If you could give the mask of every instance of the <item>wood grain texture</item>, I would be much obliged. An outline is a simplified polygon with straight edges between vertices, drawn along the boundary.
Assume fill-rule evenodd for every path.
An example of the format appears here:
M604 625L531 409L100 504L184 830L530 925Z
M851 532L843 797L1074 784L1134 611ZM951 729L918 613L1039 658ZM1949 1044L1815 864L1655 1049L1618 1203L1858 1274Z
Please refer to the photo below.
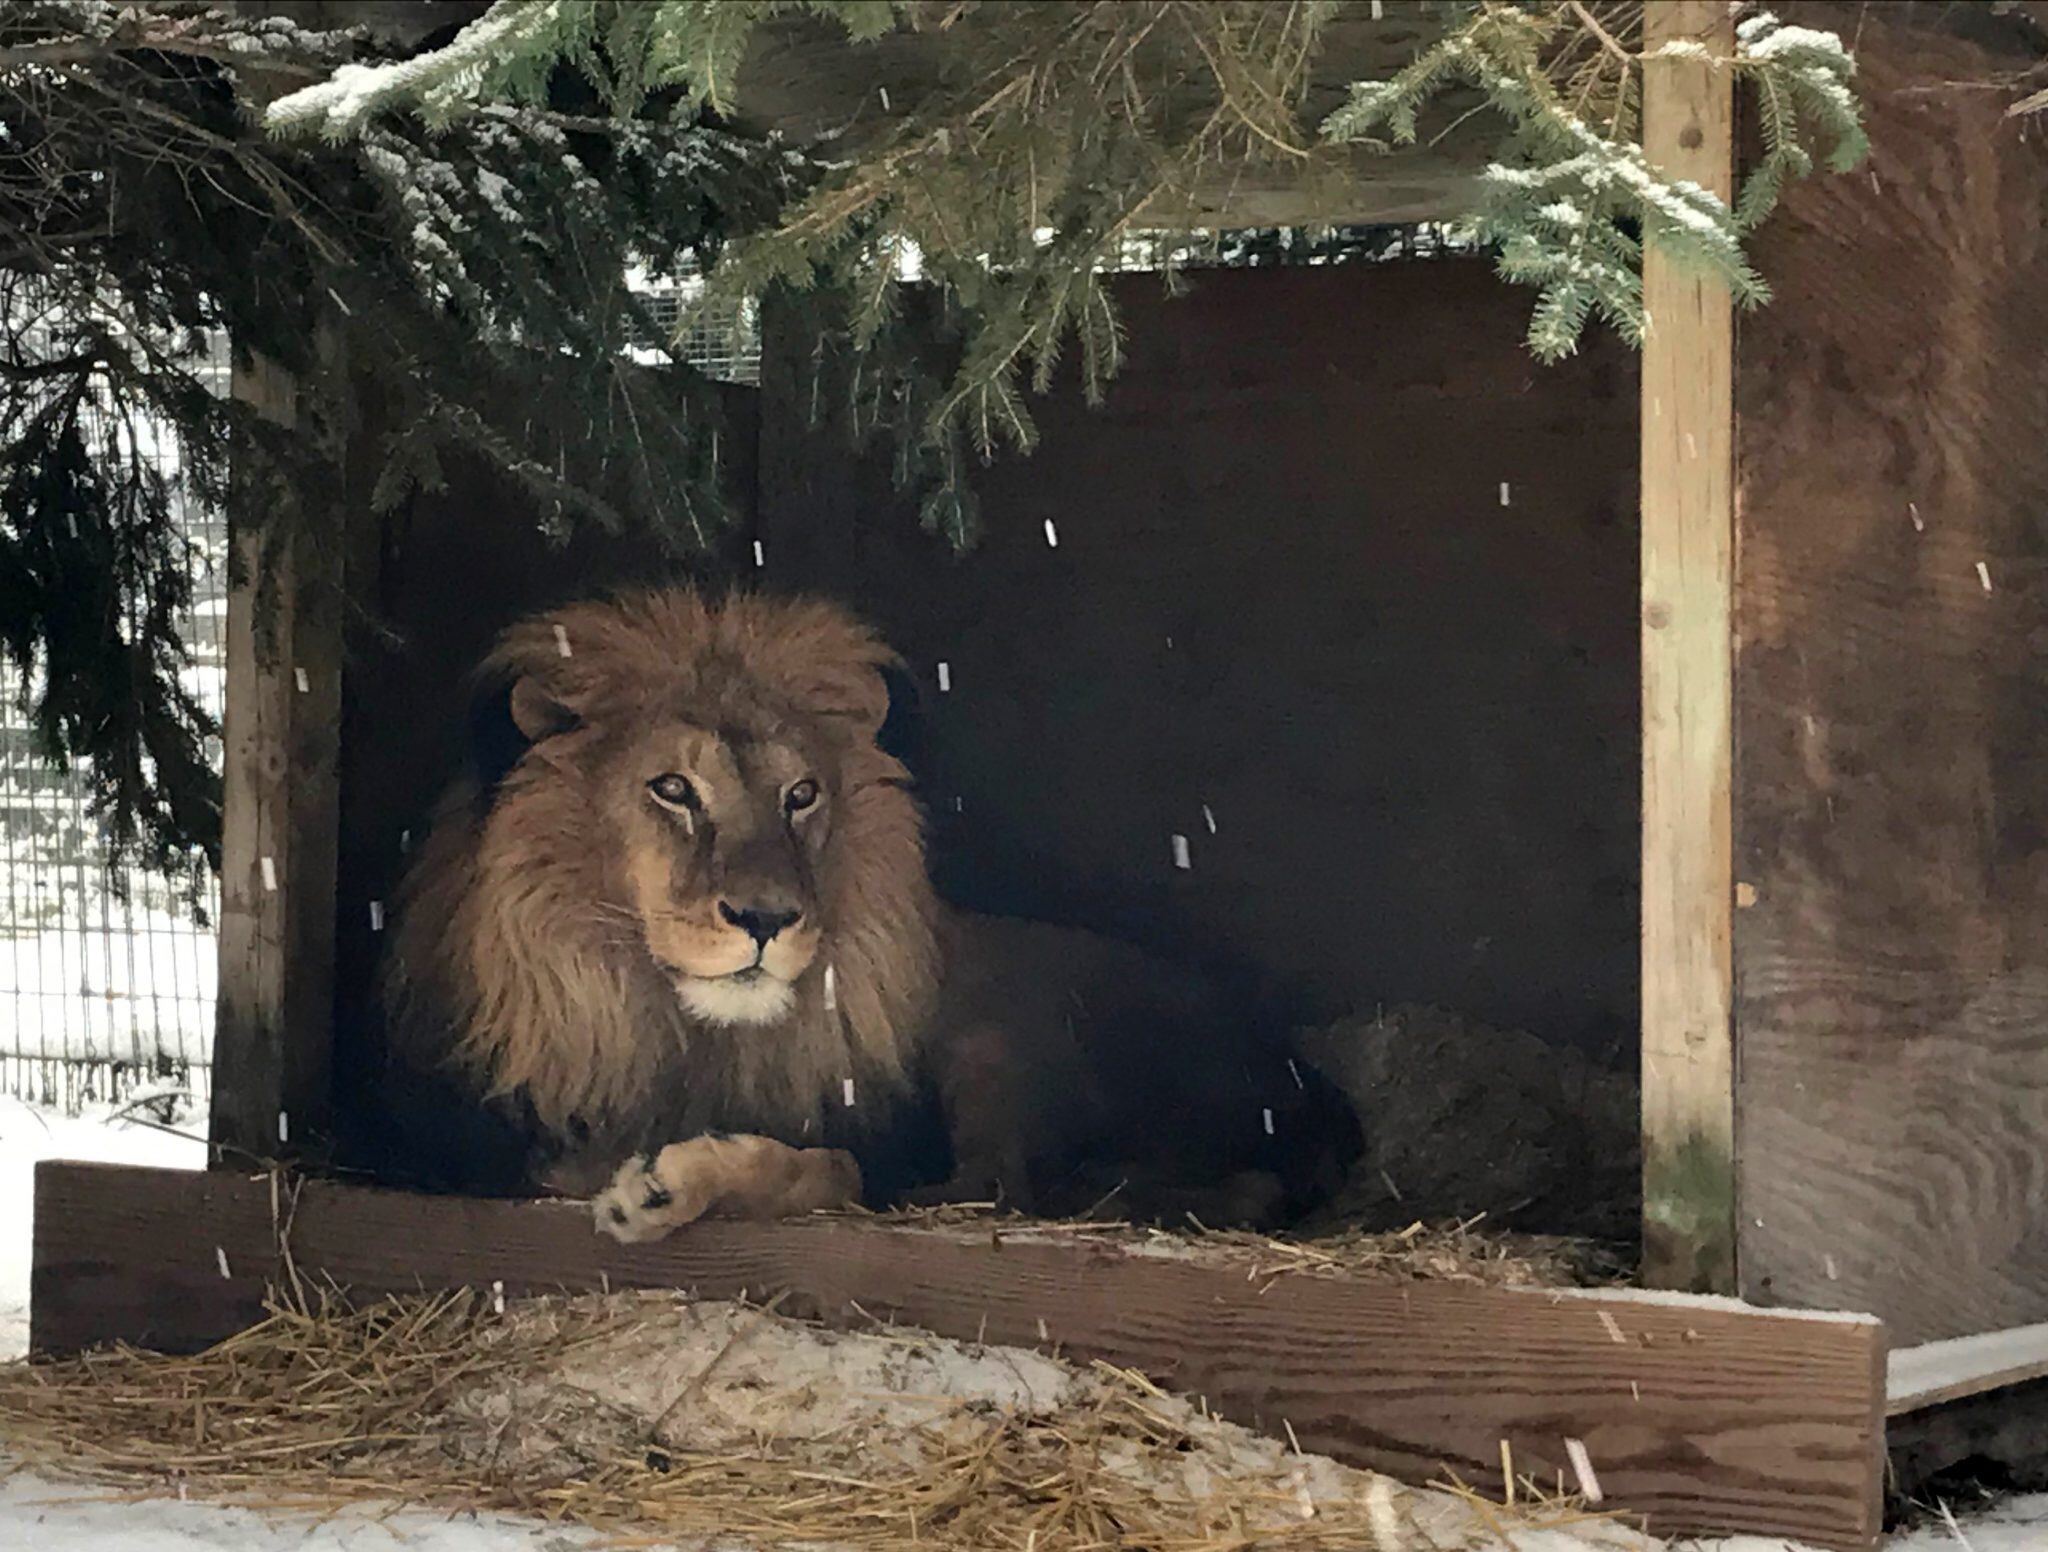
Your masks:
M1870 1320L1769 1314L1727 1303L1277 1275L1270 1279L1104 1245L894 1228L843 1220L699 1224L656 1246L622 1247L596 1237L581 1205L430 1198L336 1184L47 1163L38 1169L32 1341L37 1351L61 1352L116 1339L191 1350L236 1330L256 1315L286 1227L300 1274L332 1279L361 1295L501 1282L507 1294L669 1285L710 1297L788 1293L784 1308L847 1326L878 1320L1133 1366L1240 1422L1278 1433L1290 1425L1304 1447L1421 1483L1448 1470L1496 1491L1502 1439L1522 1472L1569 1475L1564 1439L1583 1439L1609 1501L1669 1533L1756 1531L1842 1548L1870 1546L1877 1529L1883 1371L1883 1328Z
M2003 117L1998 95L1947 84L1997 78L2015 59L1911 24L1920 7L1793 7L1787 18L1854 34L1874 152L1865 169L1799 184L1759 236L1755 256L1777 299L1743 324L1739 380L1737 866L1755 904L1736 914L1742 1282L1752 1301L1874 1308L1906 1343L2048 1320L2048 672L2048 376L2048 136Z
M1887 1416L1898 1416L2048 1378L2048 1323L1939 1340L1891 1351L1887 1361Z
M1733 336L1731 305L1725 285L1679 264L1652 241L1644 258L1643 295L1649 322L1642 363L1641 525L1642 801L1642 1081L1644 1278L1654 1286L1732 1293L1736 1280L1731 930L1732 896L1730 793L1731 727ZM1684 56L1645 63L1642 143L1653 165L1727 198L1733 183L1733 89L1730 75L1702 57ZM1733 51L1733 23L1726 5L1708 0L1673 0L1645 11L1645 47L1691 39L1723 58Z
M303 522L289 538L246 532L234 534L238 578L228 597L219 977L210 1137L216 1148L247 1158L284 1158L324 1131L328 1101L334 931L337 779L342 652L342 558L338 534L329 539L315 522ZM261 357L235 364L233 391L267 416L289 427L296 415L296 389L289 376Z

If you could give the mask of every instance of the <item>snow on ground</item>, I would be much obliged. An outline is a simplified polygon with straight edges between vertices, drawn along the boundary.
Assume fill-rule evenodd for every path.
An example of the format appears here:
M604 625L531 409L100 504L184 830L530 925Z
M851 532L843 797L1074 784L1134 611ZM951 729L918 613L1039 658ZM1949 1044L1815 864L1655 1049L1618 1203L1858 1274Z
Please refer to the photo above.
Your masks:
M552 1525L494 1517L451 1516L412 1512L378 1517L357 1513L322 1521L170 1500L127 1501L91 1496L90 1491L20 1475L0 1482L0 1552L260 1552L580 1552L593 1538Z
M41 1159L59 1159L179 1168L201 1168L205 1161L204 1143L195 1136L174 1136L138 1121L111 1117L105 1108L76 1118L34 1108L10 1098L0 1097L0 1358L15 1358L27 1350L34 1166ZM193 1130L192 1121L180 1120L179 1127ZM0 1547L11 1545L0 1530Z

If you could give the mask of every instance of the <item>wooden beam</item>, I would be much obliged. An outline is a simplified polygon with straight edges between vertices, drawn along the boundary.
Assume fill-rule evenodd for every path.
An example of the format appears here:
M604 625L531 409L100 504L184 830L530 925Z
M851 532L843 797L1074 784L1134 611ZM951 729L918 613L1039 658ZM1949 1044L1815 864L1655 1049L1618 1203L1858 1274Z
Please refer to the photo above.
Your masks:
M1729 1301L1275 1274L1248 1281L1243 1271L1063 1235L907 1228L848 1219L698 1224L661 1244L624 1248L596 1236L582 1204L432 1198L318 1181L47 1163L37 1169L32 1346L49 1354L117 1340L191 1351L255 1320L286 1239L298 1273L366 1296L502 1282L506 1294L643 1286L687 1288L706 1298L786 1294L788 1310L858 1329L876 1320L1131 1366L1243 1423L1414 1483L1439 1480L1446 1470L1496 1492L1504 1439L1520 1472L1574 1481L1565 1440L1583 1441L1609 1507L1641 1514L1664 1533L1755 1532L1848 1549L1871 1546L1879 1526L1884 1342L1875 1320L1756 1310Z
M215 1160L291 1158L326 1130L329 1087L340 702L342 556L339 535L327 543L304 521L289 538L266 532L235 532L236 577L228 598L222 882L218 988L210 1134ZM261 357L235 364L233 392L270 418L290 427L296 418L296 389L289 376Z
M1887 1416L1898 1416L2048 1378L2048 1324L2032 1325L1918 1344L1891 1352L1887 1364Z
M1642 1111L1645 1277L1653 1286L1730 1294L1736 1288L1731 919L1731 742L1733 341L1731 302L1724 285L1679 266L1652 241L1644 260L1644 303L1650 321L1642 358L1641 542L1642 784ZM1731 72L1691 54L1645 61L1643 147L1659 169L1729 198L1733 179L1733 89ZM1664 0L1645 9L1645 48L1694 39L1720 58L1733 52L1732 21L1720 0Z
M1314 145L1306 156L1215 158L1213 167L1197 175L1194 186L1144 212L1139 225L1243 228L1439 221L1468 215L1481 193L1481 175L1498 150L1502 123L1477 92L1456 88L1433 114L1422 143L1394 150ZM842 25L796 11L762 21L738 75L734 99L738 124L837 159L873 151L898 132L905 115L956 87L959 71L975 67L949 29L899 30L851 47ZM1342 7L1323 24L1300 112L1301 123L1314 127L1345 100L1354 81L1387 79L1441 35L1441 20L1424 6ZM1213 81L1200 72L1146 83L1160 122L1199 123L1216 107Z

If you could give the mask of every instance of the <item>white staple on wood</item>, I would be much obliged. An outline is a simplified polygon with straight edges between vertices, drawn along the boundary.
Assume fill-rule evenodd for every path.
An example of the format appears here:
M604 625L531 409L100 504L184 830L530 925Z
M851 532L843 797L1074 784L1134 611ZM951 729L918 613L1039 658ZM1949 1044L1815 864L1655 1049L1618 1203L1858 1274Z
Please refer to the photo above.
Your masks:
M1058 548L1058 536L1054 521L1049 518L1044 521L1044 530L1047 543L1050 548Z
M224 1248L217 1245L216 1250L217 1263L220 1275L223 1280L233 1280L228 1260Z
M1506 481L1501 481L1499 487L1499 505L1505 508L1511 504L1510 484Z
M492 1301L494 1314L502 1316L506 1313L506 1305L503 1282L495 1279L491 1285Z
M964 799L956 794L954 804L956 813L960 813L964 812Z
M1202 812L1208 831L1212 836L1218 833L1217 822L1209 805L1205 803L1202 807Z
M1640 1383L1632 1379L1630 1383L1633 1400L1639 1403L1641 1400Z
M298 692L302 694L309 693L310 687L309 678L306 670L302 667L297 667L295 671L295 681Z
M277 1133L280 1144L288 1143L290 1134L288 1112L282 1109L278 1112L277 1127Z
M278 886L276 865L273 858L267 855L260 858L260 869L263 886L266 892L275 892Z
M843 1080L843 1098L844 1106L848 1108L854 1107L856 1102L855 1095L855 1083L853 1078L848 1077Z
M382 901L372 900L369 904L369 918L371 930L375 932L382 932L384 925L384 909Z
M946 661L940 661L937 666L937 680L939 690L943 693L949 693L951 688L950 667Z
M1566 1451L1582 1495L1589 1504L1597 1504L1603 1501L1603 1495L1585 1445L1580 1439L1568 1438L1565 1442Z
M1919 532L1924 532L1925 524L1918 510L1916 502L1909 501L1908 505L1909 515L1914 529Z
M890 100L886 85L878 86L878 93L882 109L886 112L891 111Z
M1294 1058L1288 1058L1286 1064L1291 1075L1298 1088L1305 1089L1305 1084Z
M1290 1419L1282 1417L1283 1427L1288 1437L1293 1452L1298 1456L1305 1455L1294 1429Z
M752 542L753 559L757 569L765 566L764 548L761 540L757 539Z
M838 1006L836 990L836 979L834 966L828 963L824 968L822 982L824 1008L828 1012L835 1012Z
M558 623L553 628L557 649L560 656L564 658L569 658L573 655L571 645L565 627Z
M1620 1345L1626 1345L1626 1337L1615 1317L1607 1309L1599 1309L1596 1313L1604 1328L1613 1342Z
M1171 837L1171 848L1173 864L1177 870L1191 870L1191 857L1187 836L1174 833Z
M1838 1266L1835 1258L1832 1254L1824 1255L1824 1266L1825 1274L1829 1280L1839 1280Z
M1273 1110L1269 1107L1263 1107L1262 1112L1263 1128L1266 1135L1271 1136L1275 1135L1275 1124Z
M1976 565L1977 574L1984 592L1988 594L1993 591L1993 586L1987 563L1980 560Z

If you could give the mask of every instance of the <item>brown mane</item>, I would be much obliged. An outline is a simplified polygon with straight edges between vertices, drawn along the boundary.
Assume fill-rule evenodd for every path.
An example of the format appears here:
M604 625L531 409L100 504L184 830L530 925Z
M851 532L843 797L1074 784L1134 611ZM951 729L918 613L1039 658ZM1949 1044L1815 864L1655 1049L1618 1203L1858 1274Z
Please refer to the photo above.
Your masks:
M566 606L512 626L479 671L488 683L536 692L565 716L561 733L526 752L487 802L465 784L445 802L404 884L384 988L396 1043L415 1059L451 1064L489 1095L523 1094L543 1127L560 1138L578 1124L617 1135L653 1122L783 1129L809 1126L850 1077L876 1096L904 1082L937 982L935 916L918 815L902 766L874 742L888 702L880 671L894 656L867 628L827 603L736 595L713 601L685 586ZM818 882L827 921L820 956L834 971L836 1009L811 985L779 1024L735 1032L693 1020L649 956L638 917L617 885L620 846L597 816L605 753L638 719L735 701L798 726L832 752L843 803Z

